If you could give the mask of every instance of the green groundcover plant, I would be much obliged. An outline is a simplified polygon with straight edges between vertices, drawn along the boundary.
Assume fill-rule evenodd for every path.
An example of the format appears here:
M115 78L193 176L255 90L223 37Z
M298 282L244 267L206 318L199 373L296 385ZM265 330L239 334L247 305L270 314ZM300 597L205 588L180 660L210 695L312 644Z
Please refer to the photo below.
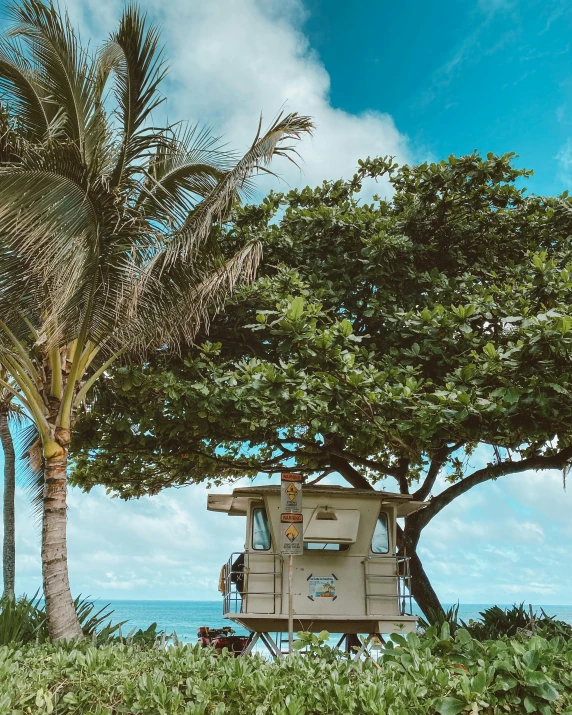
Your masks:
M310 715L435 715L527 713L572 713L572 642L561 638L519 637L482 642L475 640L462 628L452 638L447 622L439 629L432 627L423 635L394 636L377 663L370 659L357 662L329 647L317 648L272 662L258 655L237 659L189 644L160 649L114 643L96 648L87 641L57 645L43 644L0 648L0 715L34 713L97 715L127 713L146 715L228 715L233 714Z

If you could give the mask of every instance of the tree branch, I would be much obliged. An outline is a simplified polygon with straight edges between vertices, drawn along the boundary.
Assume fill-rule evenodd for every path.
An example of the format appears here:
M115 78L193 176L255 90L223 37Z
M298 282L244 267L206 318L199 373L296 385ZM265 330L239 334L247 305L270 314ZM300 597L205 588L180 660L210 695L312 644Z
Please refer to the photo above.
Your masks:
M329 454L333 457L339 457L343 459L348 460L357 464L382 473L388 476L392 476L397 479L399 479L399 469L390 467L389 465L373 460L362 458L345 450L342 451L330 450Z
M311 481L305 483L305 486L312 486L319 483L319 482L331 473L331 471L330 470L326 470L317 477Z
M410 517L415 524L416 530L422 530L431 519L456 498L465 493L473 487L486 481L510 474L519 473L530 470L562 469L572 457L572 445L551 456L546 457L540 456L531 457L517 462L510 461L499 464L490 464L455 483L430 501L426 507Z
M336 454L331 454L330 461L331 467L341 475L352 487L360 489L373 490L373 487L364 476L355 469L348 461L348 460Z
M437 450L430 464L426 477L421 485L414 494L414 499L420 501L424 501L429 495L434 485L438 475L448 455L452 452L459 448L460 445L457 444L450 448L443 447Z

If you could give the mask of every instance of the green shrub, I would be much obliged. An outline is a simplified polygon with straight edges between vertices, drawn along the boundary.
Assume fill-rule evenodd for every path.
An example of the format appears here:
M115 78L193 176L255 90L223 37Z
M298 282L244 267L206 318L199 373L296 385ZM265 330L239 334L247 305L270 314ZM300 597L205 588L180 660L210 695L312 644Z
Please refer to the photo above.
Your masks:
M512 637L520 632L537 633L546 637L561 636L565 638L572 638L572 626L547 615L542 608L540 615L525 608L524 604L510 606L505 610L497 606L491 607L480 613L480 619L476 621L471 621L468 626L464 624L474 638L481 640L494 639L504 636Z
M438 611L429 610L429 621L425 621L422 617L419 617L418 624L422 632L431 626L434 626L440 630L444 623L448 623L451 635L455 635L456 631L463 627L467 627L465 623L459 619L459 602L457 604L446 609Z
M37 593L31 598L24 596L16 600L5 596L0 599L0 645L6 645L14 642L27 643L33 640L45 640L46 636L45 629L45 613L41 601L41 597Z
M213 650L190 645L157 648L111 643L96 647L87 640L57 647L47 644L0 648L0 715L50 715L112 715L130 713L150 715L456 715L460 713L490 715L537 713L541 715L572 713L572 642L557 637L549 641L540 637L481 642L472 639L463 628L452 638L447 623L439 630L431 626L424 637L394 635L392 644L384 651L378 665L370 660L356 662L346 657L330 658L313 651L311 658L298 653L273 663L259 655L236 659L225 653L217 658Z
M567 639L572 639L572 625L547 615L543 609L538 613L525 608L524 604L514 605L506 609L496 606L486 609L479 614L480 618L476 620L470 620L468 624L458 618L459 604L442 611L430 613L429 623L422 618L419 619L420 634L424 633L431 625L440 630L444 623L448 624L450 632L453 636L460 629L466 629L474 639L483 641L515 636L520 633L527 635L539 635L546 638L559 637Z

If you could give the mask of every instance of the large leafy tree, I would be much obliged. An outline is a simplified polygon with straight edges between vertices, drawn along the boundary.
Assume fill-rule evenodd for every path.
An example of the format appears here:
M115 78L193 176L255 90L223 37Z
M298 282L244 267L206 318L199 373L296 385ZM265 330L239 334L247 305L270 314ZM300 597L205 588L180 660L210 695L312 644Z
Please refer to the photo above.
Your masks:
M136 6L127 6L118 27L97 53L87 52L68 20L54 5L35 0L25 0L10 9L12 26L0 44L0 113L3 125L0 176L0 361L11 378L0 383L1 387L18 395L41 435L31 455L42 462L44 478L42 545L43 582L49 631L54 640L82 635L69 588L66 549L66 471L76 412L91 388L114 361L144 354L150 346L174 347L186 343L239 280L252 278L260 253L259 242L249 240L223 254L219 246L225 235L213 228L223 219L256 168L265 166L275 155L290 154L293 141L312 129L309 119L292 115L278 118L266 134L259 131L248 153L240 159L223 152L209 135L180 125L157 127L157 110L163 98L159 89L165 73L158 30L148 25Z
M423 528L453 500L485 481L531 469L567 468L572 452L571 352L572 348L572 279L571 252L572 216L568 199L530 197L519 185L529 174L512 167L511 156L469 156L400 169L388 160L364 161L352 181L325 182L321 187L268 197L262 204L236 211L231 236L237 244L260 237L266 249L261 277L234 300L231 308L213 323L208 341L185 359L166 360L159 353L144 368L118 370L102 385L96 402L81 420L75 479L86 489L99 482L127 498L205 479L220 481L264 471L271 473L293 464L314 480L336 471L355 487L397 489L429 504L406 520L400 535L400 549L411 557L414 596L426 614L441 607L416 552ZM387 175L394 191L392 198L365 202L360 196L362 181ZM488 445L494 457L484 468L472 470L468 459L478 445ZM438 475L447 479L447 488L434 492Z

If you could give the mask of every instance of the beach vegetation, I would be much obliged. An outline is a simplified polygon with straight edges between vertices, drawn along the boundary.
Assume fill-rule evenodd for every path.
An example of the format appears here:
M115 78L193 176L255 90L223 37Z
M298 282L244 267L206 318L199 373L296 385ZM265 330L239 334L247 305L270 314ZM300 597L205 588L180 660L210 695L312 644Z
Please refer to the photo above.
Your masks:
M421 637L415 634L393 636L376 660L369 657L356 660L349 654L329 650L319 653L320 645L314 644L310 654L299 653L273 661L258 655L238 659L226 651L217 655L213 648L179 644L165 648L113 642L97 647L86 640L68 643L0 647L0 715L93 713L99 715L134 713L141 715L318 715L502 715L506 713L548 715L572 711L572 640L516 637L482 641L474 640L466 630L460 629L453 638L446 623L439 629L432 627Z

